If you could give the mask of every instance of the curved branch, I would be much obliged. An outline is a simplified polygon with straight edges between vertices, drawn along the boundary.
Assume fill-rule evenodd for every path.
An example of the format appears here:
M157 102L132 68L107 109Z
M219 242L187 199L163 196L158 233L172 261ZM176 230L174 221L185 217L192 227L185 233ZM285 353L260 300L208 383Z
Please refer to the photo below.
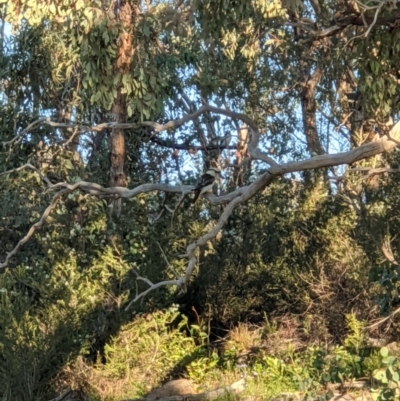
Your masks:
M13 173L14 172L18 172L26 168L34 170L39 176L42 180L46 182L46 184L50 187L52 187L53 184L51 182L48 178L48 177L43 175L38 168L35 167L29 163L26 164L17 168L0 173L0 177L1 176Z
M266 186L273 180L274 176L267 172L247 187L244 187L243 193L234 198L226 207L213 229L199 239L188 246L186 255L182 255L188 258L188 265L185 273L184 284L187 284L196 264L195 250L199 247L205 245L210 240L214 238L227 222L235 207L240 204L248 200Z
M17 253L21 246L25 244L33 235L37 229L44 225L48 217L57 204L61 197L66 194L72 192L68 189L63 189L55 194L50 205L46 208L39 221L34 224L29 230L25 237L21 239L12 251L8 253L3 263L0 263L0 269L4 269L8 265L10 258Z
M24 129L9 141L2 142L0 143L4 146L10 145L12 144L23 136L28 133L35 128L36 128L46 121L48 119L46 118L39 118L31 123Z
M143 184L138 186L133 189L129 189L124 187L104 187L96 183L90 182L80 181L74 184L62 183L53 184L53 188L66 188L71 191L81 190L95 196L112 196L124 198L132 198L142 193L146 193L154 191L185 194L190 193L194 186L186 185L175 185L177 186L166 184Z
M259 142L260 136L258 130L256 130L252 128L251 131L251 139L249 144L248 145L248 152L253 160L260 160L265 162L271 166L271 169L277 169L279 168L279 164L272 158L266 153L261 151L258 147L259 146Z
M25 134L41 125L47 125L56 128L78 128L80 133L91 132L98 132L108 128L109 129L133 129L143 127L147 127L152 129L158 133L171 129L175 129L183 125L188 122L193 121L201 115L207 112L212 112L230 117L235 119L239 119L245 122L254 129L257 129L257 125L251 118L244 114L234 112L221 108L215 107L205 104L197 110L190 114L187 114L181 118L176 120L172 120L164 124L160 124L152 121L146 121L139 123L124 123L110 122L98 124L93 126L85 124L63 123L54 122L48 117L39 118L30 124L10 141L2 142L3 145L11 144L21 138Z
M148 282L145 278L137 277L149 284L149 288L137 296L127 307L153 290L165 285L178 285L184 292L186 288L196 263L195 251L217 235L226 223L236 206L248 200L266 186L276 177L291 172L322 168L344 164L350 164L366 158L390 151L398 145L400 138L400 121L395 124L387 135L374 142L367 143L350 151L336 154L315 156L307 160L278 164L267 155L258 149L259 134L255 122L241 114L209 106L203 106L202 109L208 109L214 112L219 112L244 121L252 128L252 137L248 149L251 156L265 161L271 165L271 169L262 175L251 184L219 197L211 194L205 197L213 204L219 204L228 203L215 227L206 234L188 246L186 256L188 263L184 277L174 280L165 281L155 284ZM19 248L29 240L37 229L42 226L60 198L65 194L78 190L97 196L111 196L125 198L131 198L143 193L157 191L186 194L194 187L185 185L177 186L162 184L142 184L133 189L119 187L105 188L95 183L81 181L74 184L62 183L52 184L49 190L63 188L54 195L52 202L46 209L38 222L31 227L27 234L7 256L5 262L0 264L0 268L5 268L8 264L10 258L18 252Z
M182 279L178 279L176 280L168 280L156 283L157 284L152 284L149 288L136 296L128 305L124 310L128 310L132 305L133 304L145 296L152 291L158 288L165 286L171 285L175 285L181 288L183 280ZM146 281L141 278L141 277L137 277L138 280Z
M357 161L364 159L383 153L389 152L397 146L400 138L400 120L392 128L388 136L385 136L376 141L364 144L350 151L341 153L315 156L307 160L286 163L281 165L277 169L271 168L271 172L281 175L286 173L300 171L329 167L346 164L351 164Z
M219 145L191 145L187 143L176 143L172 141L168 140L164 140L158 137L153 136L149 136L148 139L152 142L158 145L166 148L182 150L208 151L211 150L236 150L238 146L234 145L228 145L223 144Z
M77 190L81 190L91 195L105 197L104 196L129 199L143 193L154 192L178 193L185 195L191 193L193 186L189 185L150 184L143 184L138 186L133 189L129 189L124 187L103 187L96 183L81 181L74 184L62 183L53 184L51 189L65 188L72 192ZM228 203L233 199L245 192L248 186L245 186L237 189L227 194L221 196L217 196L212 194L205 194L204 196L208 201L214 205L218 205Z
M350 16L341 18L334 21L335 24L325 29L320 31L312 28L309 24L288 22L284 25L298 27L305 31L310 32L310 37L302 40L308 41L313 38L321 38L333 36L339 33L349 26L365 26L366 23L370 30L375 26L387 26L391 27L395 25L400 19L400 14L398 13L389 17L379 17L375 13L373 17L369 16Z

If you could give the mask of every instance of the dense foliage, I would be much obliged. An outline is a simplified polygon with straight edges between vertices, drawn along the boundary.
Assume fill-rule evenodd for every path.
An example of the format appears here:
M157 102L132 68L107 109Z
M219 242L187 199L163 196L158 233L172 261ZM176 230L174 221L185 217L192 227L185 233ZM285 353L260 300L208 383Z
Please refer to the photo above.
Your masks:
M210 378L216 367L236 373L241 347L214 350L210 343L244 322L262 324L264 332L258 337L260 350L290 319L297 342L295 351L313 345L303 354L296 354L289 368L267 351L248 361L260 379L274 374L292 389L301 387L309 391L317 383L367 376L397 383L397 358L389 359L384 349L379 355L367 347L367 337L390 332L386 340L394 340L400 331L395 315L364 333L365 325L398 309L400 222L399 153L385 151L400 108L400 15L396 1L380 1L282 0L117 0L0 0L0 199L0 398L9 401L50 399L69 386L96 397L131 397L145 392L145 387L184 373L195 379ZM188 275L187 249L222 221L227 206L201 198L193 207L186 192L170 188L194 184L197 176L212 164L224 169L219 195L228 195L272 174L253 195L236 207L206 245L195 248L196 268ZM95 380L124 380L137 380L137 385L109 392L92 386ZM145 183L167 185L167 190L140 191L121 200L113 196L123 187L136 188ZM252 129L241 113L246 114L259 128L262 157L254 158L249 140ZM350 165L334 162L317 165L331 154L359 149L359 154ZM132 304L132 300L154 283L186 276L185 286L161 286ZM299 167L274 175L270 158L277 163L299 162ZM382 140L382 149L372 154L361 147ZM359 324L364 325L356 349L350 341ZM336 366L326 354L328 345L335 345ZM385 387L379 396L394 395ZM310 158L312 167L300 163Z

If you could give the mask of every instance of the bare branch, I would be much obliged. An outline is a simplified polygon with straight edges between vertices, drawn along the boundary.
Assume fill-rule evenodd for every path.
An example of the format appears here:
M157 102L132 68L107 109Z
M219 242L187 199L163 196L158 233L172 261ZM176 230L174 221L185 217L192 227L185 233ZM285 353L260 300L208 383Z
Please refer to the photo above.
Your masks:
M16 141L35 128L39 126L48 119L46 118L39 118L30 124L24 129L9 141L2 142L1 144L4 146L10 145Z
M381 250L384 256L388 262L394 264L394 265L398 265L398 263L395 258L392 251L390 237L387 235L386 235L383 240L383 241L381 245Z
M400 121L393 126L388 135L382 137L376 141L364 144L350 151L335 154L323 155L319 155L306 160L286 163L281 165L277 168L271 168L270 171L275 175L281 175L286 173L335 166L345 164L351 164L357 161L364 159L383 153L388 152L395 148L400 138Z
M338 19L335 20L335 24L321 31L314 29L309 25L303 23L291 22L287 22L286 25L291 26L298 27L310 33L310 37L301 40L301 43L309 41L315 38L321 38L333 36L339 33L349 26L367 26L368 30L361 37L369 35L371 29L375 26L394 26L400 18L400 14L398 13L390 16L378 17L379 12L382 6L378 10L377 7L373 7L376 11L373 17L363 15L359 16L350 16Z
M188 246L186 255L183 255L189 260L184 279L184 283L187 284L196 264L195 250L199 247L205 245L210 240L214 238L223 227L237 205L246 201L252 197L269 183L271 182L274 176L269 173L265 173L250 185L246 187L245 191L241 195L234 198L226 207L214 228L199 239Z
M58 192L54 195L53 199L49 206L46 208L39 221L32 226L31 227L25 237L19 241L15 248L10 252L7 255L4 262L0 264L0 269L7 267L8 263L12 256L13 256L17 253L21 246L25 244L33 235L37 229L41 227L45 222L52 211L55 207L62 196L66 194L72 192L68 189L63 189Z
M94 196L107 197L123 198L127 199L132 198L142 193L157 192L178 193L182 194L182 196L192 192L193 186L187 185L151 184L143 184L133 189L129 189L124 187L103 187L96 183L81 181L74 184L62 183L53 184L51 189L66 188L72 192L78 190L80 190ZM236 189L236 190L222 196L216 196L212 194L207 194L203 196L211 203L215 205L229 203L231 200L245 192L248 186Z
M386 321L392 318L398 313L400 312L400 307L398 308L397 308L391 313L387 316L383 318L379 319L374 323L366 327L367 329L371 329L376 327L380 325Z
M125 309L127 311L130 307L140 299L145 296L152 291L158 288L165 286L171 285L175 285L179 287L181 287L183 282L183 278L178 280L170 280L164 281L154 284L151 286L145 291L139 294L129 303ZM137 279L141 279L139 276Z
M80 181L74 184L62 183L53 184L53 188L68 188L71 192L79 189L92 195L101 196L109 196L125 198L132 198L142 193L146 193L156 191L174 193L190 193L194 186L184 185L175 185L177 186L166 184L142 184L133 189L129 189L124 187L103 187L97 183Z
M258 130L251 129L251 133L252 133L250 142L248 146L248 152L252 158L253 159L257 160L261 160L267 163L271 166L271 168L277 169L279 168L279 164L272 158L266 153L261 151L258 147L260 138Z
M276 177L287 173L327 167L344 164L350 164L366 158L390 151L396 147L400 138L400 121L393 126L388 135L381 138L376 141L364 144L350 151L336 154L315 156L307 160L279 164L258 149L259 135L257 128L253 120L241 114L209 106L203 106L202 109L208 109L213 112L218 112L246 122L251 128L252 135L248 150L252 157L265 161L270 164L271 168L249 185L237 189L220 197L210 194L204 196L208 201L215 205L228 203L214 228L206 234L188 246L185 256L188 260L185 276L175 280L169 280L154 284L144 277L138 276L137 279L145 282L150 286L147 290L137 295L129 304L127 308L133 303L159 287L169 285L175 285L185 291L196 263L195 251L217 235L226 223L236 206L248 200L264 188ZM52 202L46 209L40 220L31 227L27 234L7 256L5 262L0 264L0 268L5 268L8 264L10 258L18 252L19 248L31 238L36 229L42 226L60 198L65 194L78 190L100 197L104 196L126 198L131 198L143 193L158 191L182 194L178 206L185 196L194 187L185 185L176 186L164 184L142 184L133 189L119 187L105 188L95 183L81 181L74 184L62 183L52 184L48 190L62 189L54 195Z
M152 129L158 133L171 129L175 129L187 123L196 119L201 115L207 112L213 112L219 114L225 115L229 117L242 120L255 129L257 129L257 126L253 120L244 114L234 112L221 108L215 107L205 104L197 110L179 119L170 121L164 124L160 124L152 121L146 121L139 123L127 123L107 122L92 126L83 124L66 123L62 123L51 121L49 117L41 118L31 123L28 127L23 130L11 140L7 142L2 142L3 145L11 144L33 129L41 125L47 125L56 128L68 128L70 129L78 127L80 133L90 132L88 131L97 132L107 129L132 129L142 127L147 127Z
M176 273L174 269L170 264L161 246L157 240L157 244L160 250L167 265L171 270L175 276L175 277L178 281L179 277L177 273Z
M53 185L49 179L40 172L41 171L29 163L14 169L6 171L7 172L0 173L0 177L1 176L13 173L14 172L18 172L26 168L34 170L39 176L42 180L46 182L46 183L50 188Z
M350 172L357 171L362 171L366 172L368 176L371 176L379 174L388 173L400 173L400 169L396 169L384 167L378 168L371 168L365 167L363 168L354 168L350 169Z
M170 140L165 140L158 137L153 136L149 136L150 141L164 147L173 149L184 150L206 151L213 150L234 150L237 148L236 145L226 145L222 142L220 145L216 144L204 145L192 145L188 143L176 143Z
M366 10L370 10L375 9L375 13L372 21L368 26L368 22L367 22L365 17L364 10L362 11L361 16L365 27L368 27L366 31L359 35L352 37L347 43L347 47L352 42L357 39L366 38L369 34L374 26L376 25L378 17L378 15L385 3L384 1L381 1L380 4L375 7L368 7L364 5L363 8ZM361 3L356 0L359 5L363 4Z
M186 269L185 276L180 283L174 281L173 285L180 285L183 292L189 281L196 264L196 259L195 252L197 248L204 245L210 240L214 238L223 227L237 205L248 200L272 181L275 176L281 176L288 172L300 171L310 169L332 166L342 164L350 164L354 162L374 155L380 153L386 152L397 146L396 142L400 135L400 121L393 126L390 132L390 138L384 137L375 142L365 144L351 151L332 155L324 155L316 156L308 160L298 162L294 162L273 166L270 171L260 177L250 185L241 188L242 192L232 199L225 209L214 228L199 239L188 246L186 254L181 256L188 258L188 265ZM144 296L152 290L148 289L139 296ZM207 199L212 201L212 196L208 196Z

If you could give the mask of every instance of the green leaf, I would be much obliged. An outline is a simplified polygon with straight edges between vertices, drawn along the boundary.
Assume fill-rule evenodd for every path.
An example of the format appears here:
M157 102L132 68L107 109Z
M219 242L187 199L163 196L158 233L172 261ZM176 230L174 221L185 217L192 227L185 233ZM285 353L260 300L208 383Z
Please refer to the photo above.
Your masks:
M391 379L396 382L399 382L400 378L399 373L395 371L391 373Z
M70 160L68 159L67 158L64 162L64 164L65 168L69 170L73 170L74 168Z
M382 357L387 357L389 354L388 348L387 347L383 347L380 349L380 353Z
M127 110L128 117L131 117L133 114L133 110L131 105L128 105Z
M102 36L106 45L109 43L110 39L107 31L104 31Z
M143 108L143 110L142 111L146 119L149 119L151 114L150 110L147 108Z
M121 79L121 73L118 72L114 77L113 79L113 83L114 85L118 85L120 83Z
M395 359L393 356L387 356L389 357L385 357L382 362L389 365L394 363Z
M80 10L81 9L84 7L84 1L82 0L78 0L75 5L76 10Z
M373 373L373 377L377 380L383 383L388 383L388 381L386 373L386 369L378 369Z
M145 23L144 22L142 29L143 34L147 37L151 36L150 35L150 31L149 26Z

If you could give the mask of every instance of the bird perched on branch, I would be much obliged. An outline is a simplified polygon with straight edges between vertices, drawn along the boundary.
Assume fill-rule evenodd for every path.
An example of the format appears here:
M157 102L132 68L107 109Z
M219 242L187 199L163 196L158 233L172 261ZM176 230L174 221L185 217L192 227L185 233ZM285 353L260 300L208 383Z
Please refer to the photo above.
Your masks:
M196 184L195 188L192 189L195 195L192 203L194 204L200 195L211 192L214 184L216 180L220 177L221 171L216 168L209 168L198 180Z

